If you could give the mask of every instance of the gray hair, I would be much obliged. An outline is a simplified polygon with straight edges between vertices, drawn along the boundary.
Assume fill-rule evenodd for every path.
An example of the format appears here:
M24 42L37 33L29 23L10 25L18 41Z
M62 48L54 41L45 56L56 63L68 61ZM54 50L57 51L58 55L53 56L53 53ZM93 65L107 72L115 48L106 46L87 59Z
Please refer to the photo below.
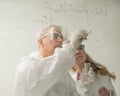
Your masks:
M48 33L49 33L52 28L53 28L54 32L55 31L61 32L62 30L63 29L59 26L55 25L48 25L44 26L44 27L40 29L41 30L37 32L36 37L36 41L37 41L43 37Z

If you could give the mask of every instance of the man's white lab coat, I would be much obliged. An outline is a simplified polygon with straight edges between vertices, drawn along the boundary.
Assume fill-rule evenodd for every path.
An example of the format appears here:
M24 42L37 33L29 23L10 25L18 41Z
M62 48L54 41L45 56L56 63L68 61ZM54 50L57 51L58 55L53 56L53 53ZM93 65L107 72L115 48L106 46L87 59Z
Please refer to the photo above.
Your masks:
M74 55L74 49L71 45L67 44L62 48L56 48L54 54L54 55L45 58L41 58L38 52L36 52L28 56L21 59L18 65L16 77L15 82L15 96L78 96L76 90L74 86L75 84L74 80L73 80L68 72L75 62Z

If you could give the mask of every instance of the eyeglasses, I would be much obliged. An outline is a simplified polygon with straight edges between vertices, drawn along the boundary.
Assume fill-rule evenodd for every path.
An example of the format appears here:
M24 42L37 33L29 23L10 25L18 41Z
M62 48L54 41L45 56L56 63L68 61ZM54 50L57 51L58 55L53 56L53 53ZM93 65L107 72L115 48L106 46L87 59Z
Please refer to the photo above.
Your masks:
M47 33L41 38L47 37L45 36L50 36L51 38L51 40L55 40L59 38L63 39L63 37L62 33L58 32L54 32L56 33L53 32L51 33Z
M56 28L53 27L49 29L48 32L47 31L44 35L43 33L41 37L42 39L45 38L47 36L49 36L51 39L52 40L62 39L64 42L65 38L63 38L63 34L62 34L61 30L56 29Z
M51 34L52 40L55 40L59 38L63 39L63 37L62 33L53 33Z
M77 49L78 50L84 50L85 48L85 46L84 45L80 45Z
M85 46L84 45L80 45L76 50L76 53L74 54L78 55L80 52L80 51L85 49Z

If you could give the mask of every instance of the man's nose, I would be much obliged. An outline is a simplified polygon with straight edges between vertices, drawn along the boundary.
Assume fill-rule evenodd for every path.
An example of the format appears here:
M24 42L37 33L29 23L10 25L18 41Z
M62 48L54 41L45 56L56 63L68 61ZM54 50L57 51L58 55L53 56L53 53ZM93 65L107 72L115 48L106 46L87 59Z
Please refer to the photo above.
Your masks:
M57 38L58 40L57 41L63 42L63 38L59 37Z

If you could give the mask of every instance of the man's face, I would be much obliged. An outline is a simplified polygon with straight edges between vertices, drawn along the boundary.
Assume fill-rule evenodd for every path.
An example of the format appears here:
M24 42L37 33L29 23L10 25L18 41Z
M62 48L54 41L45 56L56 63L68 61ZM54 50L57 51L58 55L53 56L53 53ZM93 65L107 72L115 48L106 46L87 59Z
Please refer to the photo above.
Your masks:
M56 49L56 47L62 47L63 39L62 33L57 31L56 31L51 34L52 36L51 35L51 40L54 44Z
M45 36L42 40L42 41L44 48L46 48L48 50L53 50L58 47L62 47L63 39L62 33L58 31L53 31L52 34L49 34Z

